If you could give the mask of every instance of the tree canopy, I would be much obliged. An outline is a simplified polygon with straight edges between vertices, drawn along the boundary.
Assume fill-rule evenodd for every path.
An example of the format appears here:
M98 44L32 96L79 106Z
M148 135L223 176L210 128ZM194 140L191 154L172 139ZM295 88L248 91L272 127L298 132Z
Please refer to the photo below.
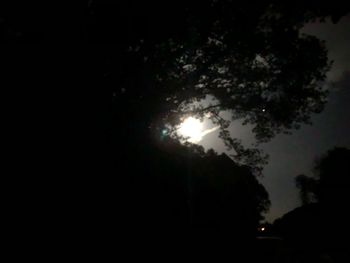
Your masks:
M303 205L289 212L274 222L275 232L292 241L297 245L301 245L305 247L312 247L326 249L331 252L333 257L338 257L342 252L337 249L342 247L343 237L346 236L349 220L348 205L350 200L348 193L350 186L349 177L350 179L350 150L342 147L335 147L316 160L314 167L314 176L310 177L303 175L296 176L296 182L299 189Z
M306 23L331 17L335 23L349 10L349 5L335 1L323 4L315 2L297 4L293 2L263 1L256 3L251 1L207 0L197 3L193 1L169 1L165 3L134 1L89 1L73 5L69 8L46 5L47 13L40 12L38 6L30 4L19 11L15 5L9 7L8 14L3 16L1 22L4 32L4 40L25 43L56 41L65 42L71 40L102 45L92 45L86 50L83 67L99 88L107 88L104 104L112 102L112 122L117 121L134 131L127 131L134 137L142 136L151 130L160 134L164 127L176 127L186 116L207 117L220 126L220 135L228 148L233 150L231 158L257 168L258 174L267 158L257 149L245 149L239 139L231 135L228 129L231 121L239 120L252 126L257 142L265 142L282 132L289 132L304 123L310 123L311 114L321 112L326 101L327 92L323 87L326 73L330 66L325 43L312 36L301 34L300 30ZM224 119L221 112L230 112L230 119ZM129 123L137 123L139 133L135 134L134 124Z
M303 175L296 176L296 182L302 197L309 195L313 196L315 200L328 205L337 206L346 204L348 199L346 192L350 187L350 170L349 166L350 156L350 150L346 148L336 147L320 158L316 159L314 167L314 177L310 177ZM302 198L304 204L309 202L308 198Z
M259 173L266 162L266 157L257 149L245 149L238 138L232 137L228 129L231 121L239 120L251 125L258 143L268 141L281 131L287 133L305 123L310 123L311 114L321 112L326 101L327 93L323 86L326 74L330 66L325 43L315 37L301 34L299 31L307 22L333 14L331 10L319 8L312 5L289 9L290 5L266 1L253 5L241 2L225 1L204 1L199 5L188 2L183 2L166 7L161 5L157 10L151 5L142 6L142 13L137 6L128 6L133 18L128 18L130 29L127 40L121 37L121 45L116 52L114 46L105 53L110 58L111 53L118 53L109 72L117 102L119 112L124 106L136 108L134 113L138 123L143 123L160 134L164 127L171 128L169 134L176 134L176 126L187 116L210 119L213 123L220 126L220 136L232 153L234 160L250 165ZM230 112L231 119L223 118L221 112ZM97 7L95 16L102 16Z
M202 235L204 230L209 236L203 236L203 242L210 242L210 235L218 235L217 238L229 237L252 238L255 234L260 221L264 218L264 214L268 211L270 204L269 196L267 192L250 170L249 167L239 166L225 154L219 155L213 151L205 152L202 147L196 146L187 147L169 138L165 143L166 147L148 149L142 157L134 157L135 165L124 170L127 174L119 176L117 194L120 205L125 206L125 210L119 207L123 212L122 217L126 219L125 225L129 227L131 232L142 232L151 230L153 235L161 234L160 228L170 235L178 233ZM112 215L111 220L116 219Z

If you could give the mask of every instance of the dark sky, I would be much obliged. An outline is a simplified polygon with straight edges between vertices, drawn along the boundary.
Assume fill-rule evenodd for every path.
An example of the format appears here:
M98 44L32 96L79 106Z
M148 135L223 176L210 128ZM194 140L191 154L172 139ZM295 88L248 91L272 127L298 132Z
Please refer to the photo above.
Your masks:
M300 205L298 194L294 181L295 175L304 174L312 175L311 170L313 166L314 159L323 154L328 150L336 146L341 146L350 147L350 29L350 15L342 19L339 23L335 25L330 22L324 23L315 23L307 25L302 32L314 35L326 41L327 48L329 49L329 58L334 61L333 67L328 74L328 78L325 87L330 88L329 100L323 112L312 117L313 125L305 125L291 135L279 135L270 142L260 147L270 155L269 163L264 170L264 176L261 180L269 193L272 204L269 214L265 218L271 222L282 215ZM226 151L223 143L217 138L217 134L213 133L206 136L202 143L205 148L214 148L219 152ZM248 127L241 127L236 124L231 124L231 132L233 136L240 138L246 143L251 143L251 136Z

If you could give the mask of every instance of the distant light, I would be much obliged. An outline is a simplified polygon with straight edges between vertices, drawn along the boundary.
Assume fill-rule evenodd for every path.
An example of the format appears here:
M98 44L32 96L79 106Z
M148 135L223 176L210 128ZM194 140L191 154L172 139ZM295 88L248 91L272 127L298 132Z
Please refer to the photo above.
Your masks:
M265 231L265 227L262 227L261 230L263 233Z
M262 112L265 112L266 110L267 109L262 109Z

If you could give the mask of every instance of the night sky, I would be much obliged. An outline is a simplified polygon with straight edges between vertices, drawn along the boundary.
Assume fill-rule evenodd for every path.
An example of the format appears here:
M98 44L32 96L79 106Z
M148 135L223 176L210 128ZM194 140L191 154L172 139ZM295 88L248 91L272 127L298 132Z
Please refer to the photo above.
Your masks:
M326 45L329 51L329 59L334 61L332 68L328 74L328 78L325 87L330 89L329 100L323 112L312 117L313 126L307 125L303 125L298 131L293 131L293 135L279 135L272 139L270 142L260 146L270 156L269 163L265 168L263 172L264 176L261 181L269 193L272 205L269 214L266 215L266 219L271 222L277 218L288 212L301 204L299 200L298 192L294 182L295 175L303 174L312 175L312 169L315 158L324 154L330 149L336 146L350 147L350 44L350 15L343 17L338 24L332 24L329 20L325 23L315 23L306 25L302 33L312 34L326 41ZM248 146L253 140L248 127L241 127L240 124L234 123L231 126L231 133L234 137L238 137ZM217 133L211 133L205 137L201 143L206 148L213 148L219 152L225 152L225 147L221 141L217 137Z
M270 222L300 205L299 197L294 181L295 176L302 174L312 175L311 171L315 158L325 153L336 146L350 147L350 55L350 14L340 20L337 24L333 24L328 19L326 23L316 22L305 26L301 33L314 35L326 41L326 45L329 50L329 59L335 61L329 74L324 87L330 89L329 101L322 113L312 117L313 125L304 125L291 135L278 135L269 142L259 146L270 156L269 163L265 168L261 180L269 193L272 205L269 213L266 217ZM208 126L206 131L212 131L204 136L200 143L205 149L213 148L218 152L226 152L224 144L218 136L214 126ZM232 137L241 139L246 146L250 146L254 139L249 127L243 126L238 122L233 122L230 129ZM16 38L21 36L21 31L16 29L15 22L23 14L14 7L16 16L8 23L7 34ZM31 32L32 28L39 25L44 28L39 19L37 23L29 24L23 27ZM29 36L29 41L39 36L32 32ZM4 19L0 17L3 24ZM75 31L73 27L72 35Z
M350 155L348 150L336 151L320 170L322 175L317 181L304 176L298 187L306 191L302 203L294 179L299 175L313 176L314 161L336 147L350 148L350 13L342 18L350 8L338 2L293 2L261 1L254 5L248 1L179 1L150 2L101 0L67 4L39 4L28 2L24 7L12 2L9 8L0 8L0 38L4 43L0 57L4 121L4 176L3 228L7 230L6 243L13 247L13 256L55 257L76 251L77 255L118 257L143 256L155 260L191 258L200 261L209 259L259 262L340 262L342 244L350 220L348 216ZM329 60L334 62L325 80L325 72L328 68L326 50L317 39L298 37L298 30L304 24L301 34L308 34L325 41ZM307 122L310 116L312 125L305 124L288 134L274 134ZM322 113L311 115L323 106L325 90L329 90L328 101ZM326 23L316 22L304 25L316 17L332 17ZM260 173L265 160L256 147L269 156L268 163ZM309 197L319 203L307 203ZM264 142L257 146L257 138ZM323 81L324 91L319 85Z

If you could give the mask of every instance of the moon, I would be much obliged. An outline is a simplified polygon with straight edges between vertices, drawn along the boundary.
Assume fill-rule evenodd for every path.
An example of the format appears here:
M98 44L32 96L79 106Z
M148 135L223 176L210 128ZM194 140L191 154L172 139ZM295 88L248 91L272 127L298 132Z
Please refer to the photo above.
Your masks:
M200 120L192 117L189 117L183 121L180 125L178 132L181 136L185 137L188 142L194 143L198 143L202 139L203 125Z

